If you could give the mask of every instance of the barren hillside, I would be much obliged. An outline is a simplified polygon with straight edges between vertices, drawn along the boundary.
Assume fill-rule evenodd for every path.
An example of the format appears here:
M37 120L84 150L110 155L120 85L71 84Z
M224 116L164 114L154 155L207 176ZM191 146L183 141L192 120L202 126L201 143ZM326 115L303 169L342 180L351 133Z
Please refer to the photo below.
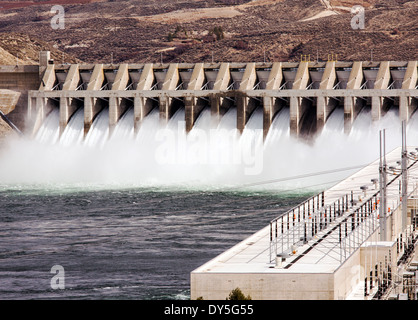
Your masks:
M51 51L51 57L59 63L64 62L73 63L79 61L81 61L66 53L61 51L54 47L53 43L40 40L38 37L26 34L11 32L0 32L0 64L8 65L21 64L34 64L38 62L39 52L43 50L47 50Z
M65 1L40 1L30 1L27 7L0 10L0 46L12 56L0 53L4 61L24 57L25 53L16 49L16 44L9 40L5 41L1 37L13 38L16 32L30 40L19 41L19 48L26 48L34 41L43 44L36 47L50 47L54 49L55 59L70 62L70 55L87 62L109 62L113 56L113 62L156 62L162 59L167 62L228 61L299 60L301 54L311 55L311 59L326 59L329 53L338 54L338 60L373 59L406 60L417 59L417 31L418 1L392 0L253 0L211 0L207 1L193 0ZM53 3L61 3L65 9L65 30L53 30L50 23L53 15L50 10ZM352 5L362 4L366 9L364 30L353 30L350 23L353 16L350 12ZM27 60L36 61L36 56L27 48ZM69 55L62 58L62 51ZM21 4L26 1L14 1Z

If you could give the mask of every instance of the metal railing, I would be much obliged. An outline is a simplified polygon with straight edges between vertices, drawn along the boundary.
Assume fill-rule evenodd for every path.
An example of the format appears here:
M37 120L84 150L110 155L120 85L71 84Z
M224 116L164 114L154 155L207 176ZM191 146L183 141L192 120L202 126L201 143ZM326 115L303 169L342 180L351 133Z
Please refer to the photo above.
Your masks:
M366 241L380 228L379 220L380 204L380 191L377 191L359 203L353 199L353 191L349 193L344 195L329 205L325 205L325 196L324 192L312 197L270 222L270 263L274 262L278 254L286 257L295 253L297 247L307 243L311 240L316 240L302 253L298 253L295 257L285 268L289 268L293 264L314 249L324 254L317 258L316 264L326 257L337 260L340 264L345 261ZM401 174L396 174L394 178L387 183L388 186L401 177ZM400 204L386 214L390 215L398 209ZM412 164L408 165L408 169L418 162L414 157ZM416 193L416 188L409 195Z
M320 232L326 229L350 207L354 204L353 197L353 192L346 194L327 206L325 206L325 193L321 192L289 210L282 215L270 221L270 250L269 252L270 262L273 262L278 253L290 253L293 246L298 246L307 242Z
M338 243L336 246L339 250L339 262L342 263L350 257L363 243L369 239L372 234L380 227L379 222L379 202L377 198L378 192L376 194L346 217L338 226Z

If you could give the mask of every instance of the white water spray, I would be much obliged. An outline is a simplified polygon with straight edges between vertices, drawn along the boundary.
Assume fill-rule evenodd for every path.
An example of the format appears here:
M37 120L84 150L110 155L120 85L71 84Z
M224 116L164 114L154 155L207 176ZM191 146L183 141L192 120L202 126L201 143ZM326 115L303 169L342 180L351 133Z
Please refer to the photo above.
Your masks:
M85 139L83 110L78 110L72 117L60 138L59 135L59 111L55 110L45 119L34 140L24 139L10 142L8 147L0 151L0 184L4 186L17 185L60 185L120 187L144 187L225 188L240 188L249 184L262 189L279 190L311 187L321 189L346 177L357 170L346 170L329 174L310 176L315 173L368 164L377 159L379 150L378 139L379 130L385 128L387 133L387 151L401 145L400 122L396 111L390 111L378 122L372 124L370 112L362 111L355 121L351 133L347 135L343 133L344 117L342 109L336 109L329 118L321 134L310 143L290 137L288 108L281 110L275 118L265 142L262 141L263 110L257 108L241 135L236 128L236 109L230 109L222 118L218 125L214 126L208 108L202 112L190 133L186 135L183 109L178 110L165 127L160 124L158 110L154 109L144 120L136 136L133 128L134 116L132 107L122 117L109 138L108 109L99 113ZM418 136L415 124L418 120L414 114L408 126L408 145L418 145ZM276 183L262 184L274 179Z

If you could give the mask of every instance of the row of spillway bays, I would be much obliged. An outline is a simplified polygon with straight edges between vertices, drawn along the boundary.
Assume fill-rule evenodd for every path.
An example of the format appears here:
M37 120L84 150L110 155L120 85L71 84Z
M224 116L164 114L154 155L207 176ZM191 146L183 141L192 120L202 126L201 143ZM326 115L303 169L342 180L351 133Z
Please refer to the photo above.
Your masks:
M401 89L404 79L406 71L406 67L390 67L391 79L389 89ZM363 79L362 89L373 89L379 69L377 66L370 68L363 68ZM307 89L319 89L325 69L324 67L309 68L310 80ZM346 89L351 71L351 67L337 68L335 70L337 79L334 89ZM280 89L292 89L294 83L298 68L295 67L291 68L282 68L283 79L281 84ZM230 68L229 71L231 80L228 86L228 90L238 90L246 68ZM259 89L261 90L266 89L266 85L272 68L256 68L257 79L253 88L255 90ZM154 80L150 90L162 90L162 86L166 78L168 67L164 68L159 68L155 67L153 70ZM212 90L220 68L205 68L204 72L205 76L204 84L201 89L204 90ZM181 69L180 66L178 70L180 80L175 90L186 90L191 79L194 68ZM105 82L100 90L111 90L113 84L115 80L118 68L104 68ZM143 69L139 68L137 69L129 69L129 82L125 90L135 90L141 76ZM80 68L80 76L81 80L77 90L86 90L92 74L93 70ZM55 72L56 76L56 82L52 90L62 90L62 88L67 76L67 69L63 69L57 68Z

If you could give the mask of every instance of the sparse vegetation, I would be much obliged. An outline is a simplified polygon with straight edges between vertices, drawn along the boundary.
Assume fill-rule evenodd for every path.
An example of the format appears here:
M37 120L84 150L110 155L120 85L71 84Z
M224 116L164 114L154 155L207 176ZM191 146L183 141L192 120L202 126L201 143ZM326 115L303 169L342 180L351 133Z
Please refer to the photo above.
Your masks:
M229 295L226 300L252 300L251 296L249 295L245 296L245 295L241 290L241 289L237 287L238 288L233 289Z
M216 0L216 2L227 5L237 5L249 2L252 0Z
M346 9L336 9L339 14L303 22L301 20L315 16L326 9L320 0L268 0L251 2L247 0L180 0L176 1L162 0L157 2L144 0L107 1L78 0L65 11L69 18L65 30L52 30L50 23L51 15L46 14L50 8L37 2L6 1L2 2L4 14L0 22L0 34L20 33L38 42L41 34L44 42L57 51L64 51L68 63L70 55L88 63L104 63L113 52L115 62L138 63L160 61L160 51L166 52L166 62L178 61L197 62L210 60L212 56L218 61L232 61L236 62L263 61L265 50L270 61L299 61L301 53L315 55L319 49L319 59L326 59L329 52L337 53L340 60L363 60L368 58L371 46L375 60L418 60L416 46L411 45L416 39L416 18L418 14L418 1L387 0L384 7L376 7L377 0L367 0L374 9L366 11L366 30L352 30L350 26L351 12ZM22 60L24 54L16 51L14 43L7 41L0 44L3 49ZM356 0L331 0L331 5L344 6L349 9ZM31 47L31 42L21 43L19 48ZM6 10L8 3L14 3L14 9ZM62 60L62 54L54 55L58 62ZM30 59L35 63L36 55L31 55ZM32 4L24 8L24 3Z
M174 37L174 34L170 32L169 32L167 36L167 41L169 42L173 41Z
M211 30L210 30L209 34L211 34L215 35L217 40L221 40L225 38L223 30L221 26L216 26L218 27L215 27Z
M240 50L247 50L248 48L248 43L242 40L239 40L235 42L234 47L235 49Z

